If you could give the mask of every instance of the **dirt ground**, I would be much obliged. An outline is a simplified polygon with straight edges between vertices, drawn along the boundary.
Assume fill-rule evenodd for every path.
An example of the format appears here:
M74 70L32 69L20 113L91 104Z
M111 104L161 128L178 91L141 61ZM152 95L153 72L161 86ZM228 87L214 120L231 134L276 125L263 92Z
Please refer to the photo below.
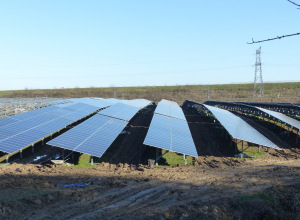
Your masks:
M93 168L87 169L49 165L30 165L14 164L0 168L0 219L300 219L300 161L296 159L277 158L273 159L242 159L214 157L199 157L194 165L174 167L155 167L151 169L143 165L139 166L124 164L114 164L104 163ZM77 186L78 182L83 184Z

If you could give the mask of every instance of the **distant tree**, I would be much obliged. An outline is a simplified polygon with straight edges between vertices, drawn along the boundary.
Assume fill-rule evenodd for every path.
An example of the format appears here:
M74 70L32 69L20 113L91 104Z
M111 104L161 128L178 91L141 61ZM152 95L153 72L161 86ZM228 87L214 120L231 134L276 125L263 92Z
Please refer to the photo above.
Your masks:
M275 40L283 38L288 37L299 35L300 35L300 33L293 33L295 34L291 34L279 36L272 38L262 40L256 41L253 40L253 38L252 38L252 42L247 42L247 44L252 44L264 42L269 41ZM296 6L300 7L300 4L295 3L294 1L288 0L287 1ZM298 9L300 9L299 7Z

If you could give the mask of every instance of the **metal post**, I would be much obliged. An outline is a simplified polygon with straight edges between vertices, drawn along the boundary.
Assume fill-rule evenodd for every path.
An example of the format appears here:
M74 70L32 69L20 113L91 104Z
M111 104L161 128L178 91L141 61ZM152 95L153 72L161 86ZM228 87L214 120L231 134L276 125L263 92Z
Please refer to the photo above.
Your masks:
M34 144L32 144L32 153L34 153Z
M42 139L42 146L44 146L44 139Z
M156 165L158 165L158 159L159 155L158 148L156 148L156 157L155 162L156 160Z
M62 160L64 160L64 149L62 149Z
M9 159L8 153L6 156L6 163L8 163Z
M91 166L93 166L94 165L93 160L93 156L91 156Z
M242 159L244 155L242 154L244 154L243 151L244 151L243 148L243 140L241 141L242 143L242 149L241 153L241 157Z
M22 148L20 151L20 157L22 160Z
M185 165L187 165L187 161L186 156L187 155L183 154L183 158L185 163Z
M258 152L261 152L262 148L261 144L260 146L259 144L259 148Z

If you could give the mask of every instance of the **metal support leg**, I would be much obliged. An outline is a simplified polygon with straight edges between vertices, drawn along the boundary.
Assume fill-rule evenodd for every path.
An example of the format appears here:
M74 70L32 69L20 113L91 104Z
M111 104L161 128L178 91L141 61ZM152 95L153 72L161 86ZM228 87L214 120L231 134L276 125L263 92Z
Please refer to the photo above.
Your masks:
M34 153L34 145L32 143L32 153Z
M241 157L242 159L244 155L242 154L244 154L243 151L244 153L243 144L245 142L241 141L242 143L242 149L241 153Z
M156 160L156 165L158 165L158 163L159 151L157 147L156 150L156 157L155 162Z
M6 163L10 162L9 161L9 157L7 153L6 158Z
M259 144L259 148L258 152L261 152L262 148L261 144L260 146Z
M62 160L64 160L64 149L62 149Z
M20 159L22 159L22 148L20 151Z
M183 158L185 163L185 165L187 165L187 161L186 156L187 155L183 154Z
M94 165L93 158L91 155L91 166L93 166Z

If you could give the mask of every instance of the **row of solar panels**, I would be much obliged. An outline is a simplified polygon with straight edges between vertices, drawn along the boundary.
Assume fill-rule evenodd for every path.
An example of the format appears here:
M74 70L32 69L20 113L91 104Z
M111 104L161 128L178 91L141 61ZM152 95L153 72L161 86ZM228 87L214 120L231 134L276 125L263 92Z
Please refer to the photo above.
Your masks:
M142 108L146 105L152 104L151 102L146 100L127 100L126 104L114 102L112 100L84 98L63 100L62 104L56 101L55 105L53 105L28 112L1 119L0 120L0 151L7 153L13 153L35 143L75 122L84 118L96 112L101 109L109 107L111 111L103 110L103 113L112 117L115 117L123 121L128 121ZM48 104L54 104L53 102Z
M128 123L137 113L141 109L151 104L149 100L124 100L91 98L82 98L76 99L64 100L64 103L46 107L33 111L5 118L0 120L0 151L8 153L13 153L40 140L53 133L91 114L96 114L65 133L47 143L50 145L96 156L101 157L106 150L113 142ZM144 144L151 146L197 157L197 151L186 120L181 108L177 103L166 100L161 100L155 110ZM279 147L240 118L236 116L228 111L207 105L202 105L211 112L224 127L232 137L265 146L280 149ZM99 112L96 111L107 108Z

